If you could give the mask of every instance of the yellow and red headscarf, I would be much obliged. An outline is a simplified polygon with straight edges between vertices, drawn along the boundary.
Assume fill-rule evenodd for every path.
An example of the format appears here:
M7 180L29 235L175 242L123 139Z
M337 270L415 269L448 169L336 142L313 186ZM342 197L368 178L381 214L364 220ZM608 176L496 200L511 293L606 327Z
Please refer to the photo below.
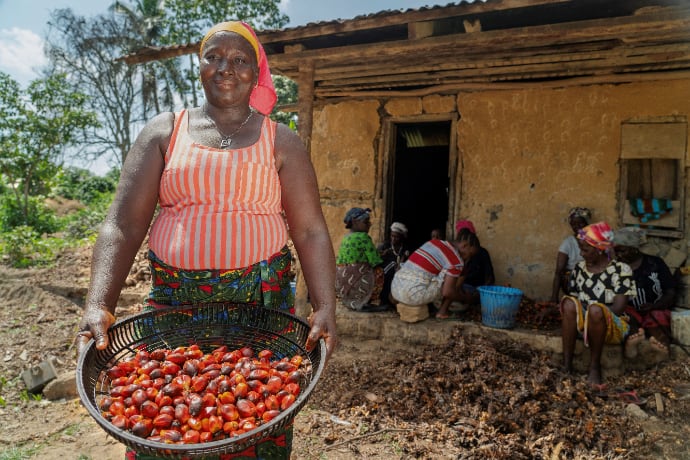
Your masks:
M613 232L608 223L602 221L587 226L578 231L578 239L600 250L608 253L611 249L613 245Z
M269 115L272 111L277 100L277 96L274 87L266 55L264 49L250 25L240 21L229 21L214 25L205 35L200 44L199 56L201 56L205 44L213 34L223 31L237 33L248 41L255 50L259 71L257 83L250 96L249 105L264 115Z

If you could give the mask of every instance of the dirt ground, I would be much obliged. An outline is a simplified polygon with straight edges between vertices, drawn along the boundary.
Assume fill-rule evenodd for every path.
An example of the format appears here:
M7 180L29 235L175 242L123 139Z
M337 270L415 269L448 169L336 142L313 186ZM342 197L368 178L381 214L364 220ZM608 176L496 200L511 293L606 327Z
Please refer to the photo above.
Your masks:
M490 337L465 337L458 328L445 347L406 346L345 338L306 406L296 418L293 459L518 459L690 459L690 360L685 355L646 371L610 379L607 392L591 391L582 378L563 375L548 356L515 343L494 340ZM86 412L77 399L50 401L27 394L20 372L43 361L53 359L59 374L76 368L72 342L81 313L84 292L88 278L89 248L64 254L53 268L34 270L15 270L0 268L0 397L0 460L31 458L49 460L123 459L124 447L105 433ZM135 267L128 293L145 293L145 270ZM139 307L135 303L119 311L120 316L136 312ZM634 390L638 400L631 399L624 392Z

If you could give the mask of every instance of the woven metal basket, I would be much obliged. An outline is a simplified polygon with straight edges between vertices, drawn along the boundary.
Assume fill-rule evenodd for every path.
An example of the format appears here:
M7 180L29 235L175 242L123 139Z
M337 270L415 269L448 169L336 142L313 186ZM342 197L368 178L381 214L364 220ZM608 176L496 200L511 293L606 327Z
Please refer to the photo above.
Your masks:
M310 327L304 320L291 314L276 310L247 305L227 304L207 304L192 306L166 308L142 313L119 321L108 330L109 346L103 351L96 350L94 340L90 341L85 352L80 356L76 376L78 393L85 407L98 424L117 440L140 453L167 458L198 458L240 452L270 436L289 425L310 396L324 368L326 352L325 342L322 338L313 350L307 351L306 342ZM116 363L135 354L139 350L172 349L197 343L204 352L209 352L221 345L234 349L248 346L258 351L264 349L272 350L275 358L290 357L298 354L309 360L310 364L303 373L302 390L294 403L271 421L241 435L211 442L194 444L169 444L147 440L136 436L128 431L117 428L102 416L99 407L99 400L109 395L110 381L106 374L107 370Z

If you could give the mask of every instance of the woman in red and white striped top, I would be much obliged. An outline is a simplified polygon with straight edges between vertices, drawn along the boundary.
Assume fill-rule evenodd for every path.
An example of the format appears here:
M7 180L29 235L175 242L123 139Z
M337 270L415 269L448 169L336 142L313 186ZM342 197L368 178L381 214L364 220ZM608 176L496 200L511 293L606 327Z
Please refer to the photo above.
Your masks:
M247 303L265 307L292 309L294 300L290 284L290 252L287 247L288 231L298 255L312 304L310 343L325 338L329 356L336 346L335 305L335 260L331 240L322 211L315 173L304 143L286 126L268 119L276 100L265 53L253 30L245 23L234 21L215 25L202 40L200 48L200 76L206 100L202 107L157 115L143 128L126 158L114 201L104 222L93 252L90 287L77 341L81 353L93 337L99 350L107 347L107 328L113 323L116 303L135 256L144 240L158 204L160 211L150 230L149 246L153 280L148 302L151 307L216 302Z

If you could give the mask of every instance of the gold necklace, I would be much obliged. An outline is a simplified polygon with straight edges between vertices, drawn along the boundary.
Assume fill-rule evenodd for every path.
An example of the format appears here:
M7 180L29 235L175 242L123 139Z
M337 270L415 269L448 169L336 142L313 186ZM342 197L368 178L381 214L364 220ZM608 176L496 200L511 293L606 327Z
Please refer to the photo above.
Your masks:
M246 124L252 116L254 112L251 108L249 114L246 119L242 122L238 128L231 133L227 135L221 131L217 124L209 115L207 111L207 104L204 104L202 111L206 119L210 121L214 126L217 133L221 136L220 149L226 149L231 147L232 141L232 137L238 133Z

